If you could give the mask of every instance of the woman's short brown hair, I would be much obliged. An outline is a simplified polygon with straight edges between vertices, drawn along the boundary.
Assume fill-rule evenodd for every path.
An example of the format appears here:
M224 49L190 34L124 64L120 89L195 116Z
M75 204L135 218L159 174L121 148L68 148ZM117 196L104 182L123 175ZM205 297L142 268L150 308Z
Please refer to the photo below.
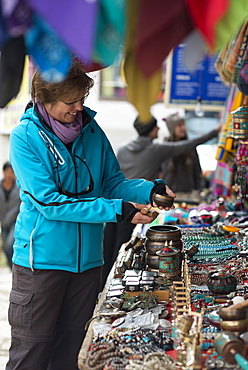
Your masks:
M33 100L37 99L42 105L50 103L52 104L58 102L56 101L64 100L68 101L72 100L77 99L82 92L86 95L88 94L90 89L93 87L94 83L93 79L87 75L78 61L73 60L68 74L65 79L61 82L57 83L49 83L43 80L38 68L35 72L32 79L31 92L31 96Z

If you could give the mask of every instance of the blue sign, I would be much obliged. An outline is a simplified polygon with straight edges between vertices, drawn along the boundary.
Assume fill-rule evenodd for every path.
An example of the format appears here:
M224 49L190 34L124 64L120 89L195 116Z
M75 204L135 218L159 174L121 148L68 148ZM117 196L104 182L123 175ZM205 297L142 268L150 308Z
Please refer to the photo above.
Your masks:
M174 104L186 106L189 105L196 104L198 98L201 98L202 105L207 106L224 106L229 91L228 87L223 84L220 77L215 68L215 62L218 55L209 55L204 58L203 61L196 66L196 70L193 72L188 71L188 70L184 64L184 50L185 44L180 44L178 47L174 48L172 60L170 92L168 99L168 104Z

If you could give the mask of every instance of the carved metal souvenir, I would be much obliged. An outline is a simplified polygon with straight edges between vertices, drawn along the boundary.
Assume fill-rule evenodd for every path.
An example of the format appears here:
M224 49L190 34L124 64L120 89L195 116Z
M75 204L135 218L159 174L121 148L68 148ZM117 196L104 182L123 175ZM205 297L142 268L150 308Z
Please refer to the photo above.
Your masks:
M162 250L157 252L156 254L158 255L159 259L159 276L164 276L168 278L176 277L176 276L180 275L181 269L181 263L182 259L181 256L181 252L175 248L172 248L167 246L162 249Z
M209 290L214 294L221 294L225 295L235 291L236 289L237 284L237 280L235 276L231 274L221 270L211 272L208 276L207 285Z

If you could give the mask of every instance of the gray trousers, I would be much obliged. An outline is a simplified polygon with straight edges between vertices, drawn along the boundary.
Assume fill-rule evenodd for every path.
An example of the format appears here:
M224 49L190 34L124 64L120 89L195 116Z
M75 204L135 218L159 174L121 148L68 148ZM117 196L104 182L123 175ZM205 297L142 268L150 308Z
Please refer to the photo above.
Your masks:
M85 333L84 327L87 321L91 318L95 305L101 281L101 267L94 268L78 274L64 271L50 270L37 270L33 272L29 269L13 264L12 290L10 294L9 317L11 328L11 346L9 352L9 360L6 366L6 370L77 370L77 358Z

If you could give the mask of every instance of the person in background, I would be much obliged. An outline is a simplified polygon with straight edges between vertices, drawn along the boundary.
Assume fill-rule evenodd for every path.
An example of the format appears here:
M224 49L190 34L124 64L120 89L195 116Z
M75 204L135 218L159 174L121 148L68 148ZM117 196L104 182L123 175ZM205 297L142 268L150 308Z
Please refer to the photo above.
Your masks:
M96 113L84 104L94 81L84 72L79 62L74 60L66 78L62 82L50 83L44 81L38 70L33 75L31 92L32 100L21 118L21 122L12 131L10 139L10 160L17 178L22 204L16 223L12 274L13 272L12 289L10 293L9 320L11 327L11 345L6 370L32 369L39 370L76 370L78 355L85 333L85 326L91 317L96 303L101 282L103 259L103 227L105 222L147 224L154 220L155 216L144 215L139 211L147 204L149 208L153 192L174 194L165 184L163 180L147 181L143 179L131 180L125 178L110 144L105 134L95 120Z
M19 210L20 204L19 189L16 184L16 178L13 170L9 160L3 164L3 178L0 183L0 218L1 230L2 248L7 260L8 265L12 270L12 257L13 253L14 233L14 227Z
M195 149L197 145L202 144L212 138L217 136L220 130L220 126L208 133L194 139L174 142L165 142L159 143L154 141L158 136L159 129L156 118L152 117L150 121L145 124L141 122L137 116L134 122L134 126L139 136L122 145L117 152L117 157L122 171L126 178L133 179L146 178L144 179L151 180L160 176L162 166L163 162L179 156L183 157L188 153ZM125 224L107 223L104 232L104 255L105 264L103 267L103 276L102 289L108 275L117 256L120 248L123 243L128 242L131 238L135 225L129 224ZM187 178L184 178L181 184L187 186ZM174 191L173 187L169 187Z
M195 146L182 155L178 154L171 157L167 157L161 166L162 177L170 187L171 186L179 199L189 199L200 200L200 192L202 188L202 169L200 163L198 154ZM183 144L188 140L187 131L185 120L179 113L174 113L165 118L164 117L169 133L169 137L165 139L168 142L175 142Z

